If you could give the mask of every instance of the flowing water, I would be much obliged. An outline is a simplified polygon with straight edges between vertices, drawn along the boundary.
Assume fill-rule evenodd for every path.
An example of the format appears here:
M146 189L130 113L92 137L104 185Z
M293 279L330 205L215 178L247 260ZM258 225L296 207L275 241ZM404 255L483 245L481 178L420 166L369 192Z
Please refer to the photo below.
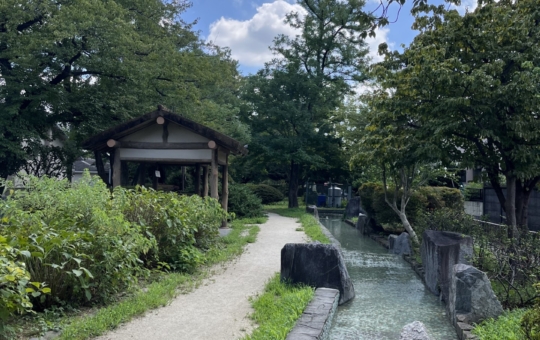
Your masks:
M439 299L427 290L421 280L406 262L398 255L389 254L387 250L368 237L363 236L354 228L337 219L331 217L319 219L341 244L344 257L348 271L354 285L356 296L352 301L339 307L330 332L330 340L395 340L399 339L402 327L414 321L421 321L435 340L456 340L457 336L446 315L444 305Z

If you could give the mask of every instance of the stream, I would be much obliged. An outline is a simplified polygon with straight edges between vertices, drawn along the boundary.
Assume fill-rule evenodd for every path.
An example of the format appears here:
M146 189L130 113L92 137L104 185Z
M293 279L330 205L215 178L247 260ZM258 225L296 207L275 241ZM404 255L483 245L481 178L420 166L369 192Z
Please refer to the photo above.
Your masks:
M353 300L339 307L330 332L330 340L398 340L403 326L414 321L420 321L425 325L433 339L440 340L453 340L458 339L456 333L445 313L445 306L439 299L427 290L420 279L407 262L397 255L389 254L387 250L368 237L360 234L358 230L343 222L337 217L327 216L321 216L320 221L334 236L341 243L344 259L350 276L354 285L356 296Z

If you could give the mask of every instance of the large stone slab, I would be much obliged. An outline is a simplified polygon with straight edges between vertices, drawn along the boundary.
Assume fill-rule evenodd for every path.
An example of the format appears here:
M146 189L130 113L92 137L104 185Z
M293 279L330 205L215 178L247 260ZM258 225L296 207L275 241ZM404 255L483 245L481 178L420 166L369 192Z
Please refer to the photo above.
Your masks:
M359 215L360 214L366 214L364 210L362 209L361 204L361 198L360 196L356 196L351 198L348 202L346 207L345 210L346 217L355 217Z
M408 255L412 254L409 239L409 234L405 232L402 232L399 236L393 235L389 235L388 241L389 243L389 249L390 253L400 255Z
M453 268L451 282L449 289L449 298L447 302L447 309L453 324L456 325L458 321L469 324L478 323L489 318L497 318L503 311L502 307L494 293L489 279L485 273L472 266L463 264L455 264Z
M442 231L425 230L423 234L423 238L421 248L422 263L424 268L424 276L426 285L430 291L436 295L441 295L442 300L448 301L449 291L449 287L451 283L451 278L454 265L460 263L465 264L469 264L473 254L473 243L471 237L457 233Z
M339 304L342 304L354 298L355 294L353 284L350 278L342 256L337 246L319 243L301 244L295 244L289 243L284 246L281 251L281 279L289 281L293 283L303 283L316 288L322 287L335 289L339 290L340 294Z
M369 217L365 214L362 213L358 215L358 219L356 224L356 228L363 234L367 234L371 233L371 229L369 225Z
M411 323L404 326L400 336L400 340L432 340L425 326L421 321L415 321Z
M308 305L294 327L287 336L286 340L323 340L328 338L330 329L334 315L338 305L339 297L339 291L335 289L323 288L317 288L313 298Z

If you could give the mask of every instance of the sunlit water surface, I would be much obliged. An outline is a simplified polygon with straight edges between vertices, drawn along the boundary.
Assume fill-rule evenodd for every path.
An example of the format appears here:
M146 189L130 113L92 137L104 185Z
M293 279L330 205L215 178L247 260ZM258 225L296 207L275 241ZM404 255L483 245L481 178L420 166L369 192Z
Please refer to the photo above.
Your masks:
M341 244L346 265L354 285L356 296L352 301L339 307L330 334L330 340L395 340L399 339L402 327L414 321L422 321L435 340L453 340L458 339L456 333L445 314L444 304L440 302L438 298L429 292L410 266L401 257L391 254L384 248L368 237L363 236L354 228L333 217L327 219L323 216L320 220Z

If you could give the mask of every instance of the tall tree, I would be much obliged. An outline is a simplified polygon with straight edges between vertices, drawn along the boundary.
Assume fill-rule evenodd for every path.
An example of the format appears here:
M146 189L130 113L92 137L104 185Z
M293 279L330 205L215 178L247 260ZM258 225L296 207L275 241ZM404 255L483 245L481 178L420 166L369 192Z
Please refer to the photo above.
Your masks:
M393 95L383 106L390 113L406 111L410 116L409 125L422 131L424 135L448 150L447 154L466 165L484 168L506 213L510 236L518 225L527 226L527 206L531 191L540 179L540 95L540 8L535 0L480 1L476 10L461 16L455 11L448 11L442 6L423 6L429 15L418 15L414 26L421 32L403 53L388 53L385 62L377 68L378 78L384 88L393 90ZM505 197L500 180L501 174L506 180L507 193Z
M305 13L292 13L287 16L286 22L301 32L294 38L282 35L277 37L272 48L277 58L248 80L243 96L249 103L244 114L244 118L252 128L253 136L250 149L253 154L264 155L263 160L289 164L289 207L298 207L297 192L301 171L308 166L318 168L328 166L320 155L320 151L336 144L339 140L334 137L329 118L339 105L345 94L351 92L351 83L363 79L367 51L363 38L368 28L366 14L360 9L365 2L358 0L353 0L346 2L335 0L302 0L298 2L303 8Z
M227 92L232 85L237 92L236 63L230 60L227 53L201 43L189 24L182 21L180 15L189 5L188 1L132 0L57 0L53 1L8 0L0 2L0 137L0 176L4 177L20 168L31 155L21 147L26 140L35 143L51 140L56 128L63 129L76 144L89 135L126 119L154 109L158 102L174 108L179 112L203 120L207 116L213 120L226 114L220 122L216 121L211 124L220 127L238 127L226 120L235 120L236 111L225 107L222 92ZM74 159L72 154L66 160Z

